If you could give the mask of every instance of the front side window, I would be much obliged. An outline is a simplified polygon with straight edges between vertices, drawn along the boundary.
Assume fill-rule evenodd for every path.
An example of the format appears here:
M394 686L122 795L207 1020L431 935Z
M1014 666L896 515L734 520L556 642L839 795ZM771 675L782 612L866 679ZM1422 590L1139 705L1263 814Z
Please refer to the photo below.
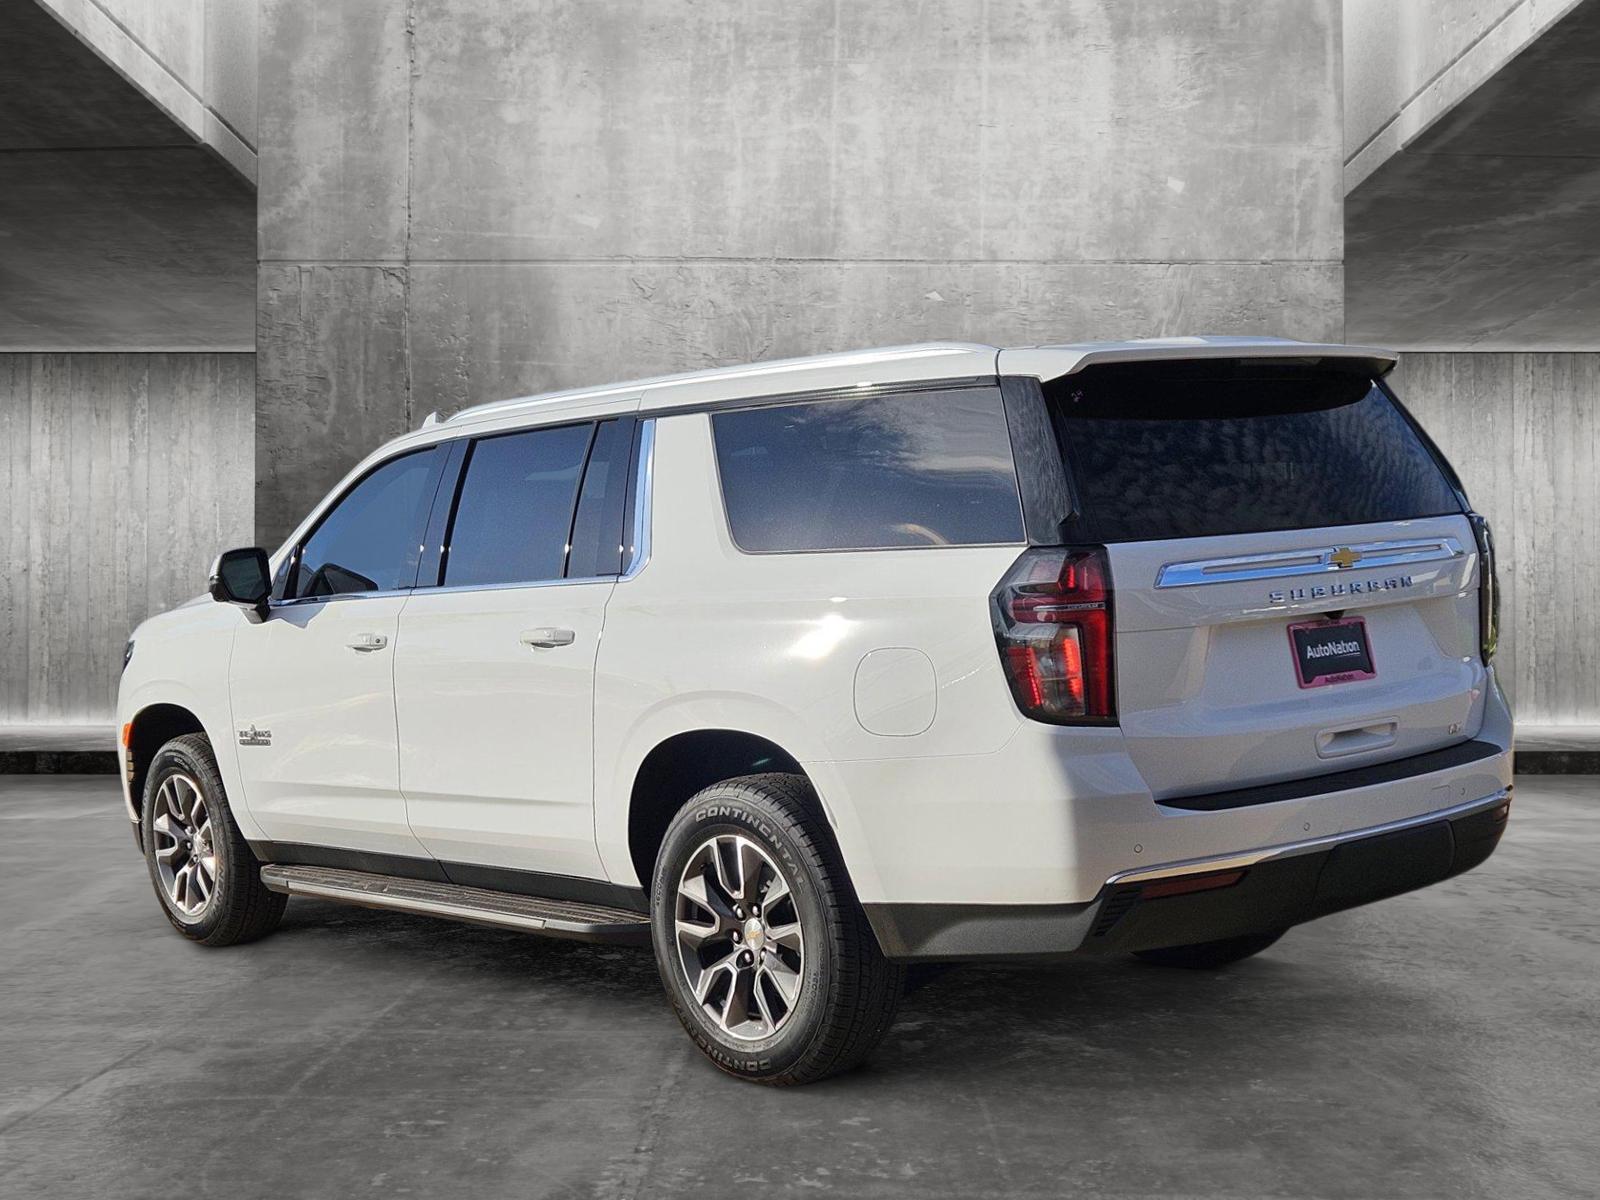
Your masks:
M1009 437L999 390L987 386L773 405L718 413L712 417L718 463L732 537L747 553L997 544L1023 541L1022 518Z
M423 528L433 497L441 449L432 447L393 458L367 474L326 513L303 544L288 590L289 598L310 598L409 588L415 585Z
M444 586L476 586L547 581L563 577L578 487L594 426L583 424L494 436L474 441L468 455L445 551Z

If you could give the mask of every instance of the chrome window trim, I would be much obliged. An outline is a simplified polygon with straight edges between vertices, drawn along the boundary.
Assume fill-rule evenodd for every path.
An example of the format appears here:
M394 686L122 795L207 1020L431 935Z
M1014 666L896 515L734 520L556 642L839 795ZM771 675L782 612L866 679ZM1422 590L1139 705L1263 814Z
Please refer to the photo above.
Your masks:
M636 468L634 507L635 543L630 561L621 576L609 575L462 585L419 585L415 587L274 600L269 605L274 609L305 605L400 596L492 591L572 585L611 584L637 576L648 563L651 552L650 524L652 512L652 494L655 420L649 417L641 422L639 459Z
M616 582L617 576L569 577L538 580L501 582L486 584L474 584L422 586L413 589L409 594L426 595L513 590L568 585L578 585Z
M586 577L479 584L436 586L421 586L405 589L348 593L325 596L306 597L270 602L273 609L305 605L402 596L494 591L570 585L608 584L617 582L618 576L594 576Z
M1465 551L1455 537L1434 537L1422 539L1361 542L1337 546L1171 563L1161 566L1155 585L1158 589L1277 578L1349 573L1353 571L1449 560L1462 557ZM1337 566L1332 557L1341 549L1361 553L1360 561L1347 567Z
M1156 880L1237 868L1245 868L1263 863L1312 853L1342 844L1447 820L1452 820L1495 807L1510 800L1511 788L1503 787L1484 797L1410 817L1372 826L1232 854L1126 870L1108 877L1104 886L1150 882Z
M639 452L634 486L633 541L630 559L619 578L625 581L636 577L648 564L652 551L651 524L653 513L653 465L655 445L655 417L640 418L639 433Z

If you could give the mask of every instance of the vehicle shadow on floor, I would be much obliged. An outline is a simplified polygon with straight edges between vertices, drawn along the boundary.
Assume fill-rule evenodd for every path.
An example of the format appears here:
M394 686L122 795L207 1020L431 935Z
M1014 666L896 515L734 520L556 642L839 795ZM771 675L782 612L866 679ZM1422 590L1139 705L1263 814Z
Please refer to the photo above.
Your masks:
M1261 956L1213 973L1158 967L1127 957L1077 959L1041 964L951 966L913 980L894 1027L865 1069L823 1086L860 1088L925 1077L1022 1081L1040 1071L1118 1071L1170 1085L1193 1071L1196 1081L1284 1070L1287 1058L1360 1053L1362 1027L1417 1023L1419 996L1399 985L1351 973L1349 964L1292 950L1293 935ZM442 989L470 1006L535 1002L545 1010L571 1011L612 1029L624 1024L644 1037L683 1038L665 1002L649 950L588 944L316 902L296 901L274 939L292 957L299 942L322 953L332 950L349 969L373 968L438 979L420 984L436 1001Z

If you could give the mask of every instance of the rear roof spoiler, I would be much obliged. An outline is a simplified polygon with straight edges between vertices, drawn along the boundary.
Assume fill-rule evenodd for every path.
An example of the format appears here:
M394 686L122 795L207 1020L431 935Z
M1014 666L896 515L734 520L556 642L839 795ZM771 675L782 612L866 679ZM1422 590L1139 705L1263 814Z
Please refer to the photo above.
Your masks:
M1044 382L1077 372L1089 366L1111 363L1213 359L1316 359L1335 358L1365 363L1376 378L1387 375L1399 361L1396 352L1374 347L1327 343L1309 343L1272 338L1173 338L1078 346L1071 345L1027 347L1001 350L998 357L998 373L1003 376L1034 376Z

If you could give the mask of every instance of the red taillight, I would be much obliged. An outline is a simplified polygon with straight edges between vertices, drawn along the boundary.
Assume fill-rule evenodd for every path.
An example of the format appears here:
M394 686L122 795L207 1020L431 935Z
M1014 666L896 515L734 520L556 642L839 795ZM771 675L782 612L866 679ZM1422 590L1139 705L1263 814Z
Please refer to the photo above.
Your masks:
M1016 701L1026 716L1061 724L1114 723L1116 718L1112 643L1111 578L1103 547L1033 549L1024 554L993 593L994 619L1002 660Z
M1243 869L1205 874L1180 876L1146 883L1140 888L1139 899L1145 900L1193 893L1230 887L1239 881L1245 874Z

